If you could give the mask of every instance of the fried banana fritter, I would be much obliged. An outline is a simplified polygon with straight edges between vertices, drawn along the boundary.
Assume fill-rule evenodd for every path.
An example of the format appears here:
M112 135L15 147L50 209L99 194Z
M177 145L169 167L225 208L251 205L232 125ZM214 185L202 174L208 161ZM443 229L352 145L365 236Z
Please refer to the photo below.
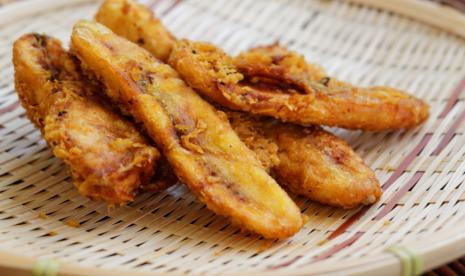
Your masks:
M22 105L26 110L28 118L40 129L45 140L52 149L55 156L63 160L71 172L74 183L81 194L91 198L103 200L111 204L123 204L134 199L136 193L142 185L147 184L153 174L156 160L160 157L158 150L150 145L134 126L102 103L97 97L92 96L91 85L84 83L75 66L75 62L63 48L58 40L42 35L30 34L20 38L15 42L13 50L13 60L15 71L15 84Z
M359 205L372 203L378 199L381 193L378 182L373 173L344 141L317 127L307 128L292 126L270 119L254 118L249 114L237 112L225 112L232 126L240 138L257 156L265 169L273 174L280 184L284 185L296 193L306 196L321 203L347 208ZM166 60L166 55L154 50L158 48L156 43L162 43L160 48L165 49L165 45L174 45L175 39L169 32L157 18L146 7L131 0L106 0L100 8L95 19L134 43L152 40L151 44L143 43L138 44L145 48L162 61ZM326 74L316 66L312 75L322 74L317 80L324 78ZM143 33L130 26L139 26L145 30ZM294 141L288 142L287 137L296 137ZM136 14L144 14L143 19ZM276 127L277 131L272 131Z
M108 27L115 33L145 48L159 59L165 62L169 56L176 39L162 24L159 19L155 18L150 10L142 5L130 0L106 0L101 6L95 17L96 21Z
M219 116L214 108L206 102L181 80L176 72L169 66L162 63L145 50L113 33L102 25L88 21L79 21L74 27L71 38L73 50L83 63L85 68L97 77L107 88L108 96L130 113L135 119L143 124L149 135L153 138L168 160L180 180L187 184L197 197L216 213L227 217L240 226L269 238L283 238L293 235L302 227L302 219L299 209L286 193L265 171L256 157L241 141L225 119Z
M279 182L293 192L307 197L317 202L343 208L352 208L362 204L372 204L380 198L382 191L374 173L352 149L346 142L319 127L305 127L283 123L273 119L261 117L253 118L247 114L239 112L227 112L233 128L248 147L255 151L265 165L269 166L272 174Z
M180 40L175 45L169 59L169 64L173 66L188 84L208 98L228 108L249 112L254 114L271 116L280 120L305 125L315 124L341 127L349 129L358 129L376 131L410 128L423 122L428 116L428 105L422 101L401 91L386 87L376 87L360 88L329 78L318 68L305 62L303 57L276 45L268 47L256 48L233 59L212 44Z

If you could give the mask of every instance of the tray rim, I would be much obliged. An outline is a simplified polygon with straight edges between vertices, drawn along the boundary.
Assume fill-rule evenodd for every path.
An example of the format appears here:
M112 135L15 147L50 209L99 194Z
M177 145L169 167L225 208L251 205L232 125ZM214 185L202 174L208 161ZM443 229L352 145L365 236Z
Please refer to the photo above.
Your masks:
M465 39L465 15L449 7L419 0L344 0L352 3L388 11L423 23ZM402 269L402 261L393 254L385 251L375 255L362 258L356 261L352 260L337 260L338 266L328 270L327 262L323 261L305 266L297 269L271 270L264 272L239 272L243 275L274 275L291 274L295 275L324 273L325 274L346 273L352 275L395 275L406 274ZM416 254L420 256L424 262L423 267L423 272L445 264L450 261L461 257L465 252L459 252L458 248L465 248L465 225L458 228L446 231L443 230L433 236L427 243L418 241L408 244L409 248L414 250ZM0 8L0 27L11 22L16 19L31 15L45 12L49 10L76 5L102 2L102 0L69 0L65 1L43 0L25 0L20 2L10 3ZM59 261L59 275L91 275L114 276L127 275L128 271L133 275L179 275L175 272L161 273L119 269L105 269L93 267L82 266L64 261ZM40 257L31 257L0 250L0 272L9 273L16 275L30 275ZM446 23L438 22L438 16ZM418 14L418 11L427 13L426 15Z
M313 265L296 269L282 270L272 270L265 272L241 272L241 275L277 275L290 274L295 275L310 274L334 274L343 272L352 275L380 275L398 275L402 274L402 263L395 255L386 252L363 258L357 261L351 260L338 260L338 266L328 270L327 264L323 261ZM465 226L451 231L446 231L435 236L428 242L429 246L421 246L425 244L418 242L410 244L409 247L415 250L417 254L421 254L425 263L423 269L428 270L460 257L463 253L459 252L459 248L465 248ZM167 273L143 272L139 271L119 269L105 269L92 267L80 266L72 263L59 261L59 275L73 276L78 275L115 276L121 276L125 275L129 272L133 275L137 276L154 275L179 275L173 272ZM0 253L0 271L5 272L11 272L17 275L29 275L39 258L19 255L6 252L2 250Z
M391 0L387 1L379 0L345 0L347 1L356 4L366 5L377 9L384 10L407 17L420 22L448 32L465 39L465 14L451 7L430 1L420 0Z

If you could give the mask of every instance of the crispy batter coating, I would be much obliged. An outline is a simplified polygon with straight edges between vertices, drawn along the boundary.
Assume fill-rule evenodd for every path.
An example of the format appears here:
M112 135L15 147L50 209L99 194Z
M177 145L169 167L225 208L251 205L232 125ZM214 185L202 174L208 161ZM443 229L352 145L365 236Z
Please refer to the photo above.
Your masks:
M268 165L278 182L294 192L321 203L344 208L352 208L363 204L367 205L375 202L380 198L382 191L374 173L352 149L346 142L319 127L305 127L283 123L273 119L261 117L254 118L247 114L239 112L227 112L231 125L248 147L255 151L265 165Z
M154 171L155 162L160 156L158 150L150 145L134 126L102 103L99 99L91 95L91 85L84 83L76 69L74 61L57 40L43 35L30 34L20 38L15 42L13 50L13 59L15 70L15 81L17 92L30 120L41 130L44 138L52 149L55 156L63 160L71 172L73 180L80 193L91 198L103 200L111 204L122 204L133 200L141 185L148 183Z
M170 55L173 45L176 40L172 34L161 24L160 20L154 17L151 11L144 6L131 0L106 0L101 6L95 17L96 21L106 26L119 35L143 47L149 51L162 61L166 61Z
M253 118L250 114L226 110L225 112L221 111L217 111L228 119L233 129L239 137L246 145L250 149L254 152L264 168L269 172L270 172L280 164L279 152L279 148L276 141L267 136L262 125L262 121L265 122L269 120L262 118Z
M216 213L227 217L240 226L269 238L283 238L293 235L302 227L302 219L299 209L286 193L265 171L256 157L241 141L225 119L218 116L214 108L202 99L180 79L177 73L169 66L160 62L145 50L113 33L102 25L88 21L79 21L74 27L71 39L73 50L83 63L85 68L93 73L108 88L107 95L130 112L135 119L143 124L148 133L156 142L170 163L179 179L188 185L200 200Z
M255 118L249 114L229 111L225 113L218 111L220 116L229 117L231 125L241 139L257 156L265 169L273 174L280 184L284 185L296 193L306 196L318 202L346 208L354 207L361 204L370 204L377 200L381 193L378 182L372 172L344 141L317 127L307 128L287 125L271 119ZM160 21L151 15L150 20L142 20L135 14L151 14L147 8L131 0L107 0L100 8L95 19L133 42L153 40L153 44L139 44L161 60L165 60L166 55L160 55L160 51L155 51L157 44L163 42L161 48L177 41L171 36L159 36L157 32L169 33ZM318 80L323 79L326 75L322 69L307 64L307 70ZM129 26L143 26L146 32L138 32ZM123 15L126 9L132 12ZM296 138L288 142L289 137Z
M428 104L401 91L386 87L376 87L360 88L329 78L318 68L305 62L304 58L277 45L258 48L242 54L234 60L212 44L180 40L175 45L168 62L176 69L186 82L205 96L222 105L232 109L245 111L255 114L271 116L284 121L305 125L317 124L347 128L377 131L410 128L422 123L428 116Z
M164 156L161 156L157 163L156 169L154 175L149 183L142 185L141 188L143 191L152 192L156 192L164 190L169 187L178 183L179 182L170 165Z

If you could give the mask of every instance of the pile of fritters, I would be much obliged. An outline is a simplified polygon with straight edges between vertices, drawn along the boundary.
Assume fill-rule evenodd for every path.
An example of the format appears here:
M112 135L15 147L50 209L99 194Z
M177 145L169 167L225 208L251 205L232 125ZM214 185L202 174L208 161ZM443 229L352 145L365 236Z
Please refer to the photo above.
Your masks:
M40 130L54 154L65 162L80 193L91 198L103 200L112 205L130 203L140 190L159 190L179 181L186 184L208 208L243 228L269 238L286 238L296 233L304 225L300 211L283 188L321 203L344 208L351 208L374 203L381 197L382 191L373 171L367 167L346 142L323 129L320 125L375 131L403 129L417 126L428 118L428 105L404 92L386 87L360 88L330 77L320 68L305 61L303 57L277 44L254 48L233 58L212 44L176 39L147 8L130 0L106 0L96 15L96 22L82 20L76 23L72 31L70 52L65 51L58 40L43 35L31 34L19 38L14 45L14 58L16 89L29 118Z

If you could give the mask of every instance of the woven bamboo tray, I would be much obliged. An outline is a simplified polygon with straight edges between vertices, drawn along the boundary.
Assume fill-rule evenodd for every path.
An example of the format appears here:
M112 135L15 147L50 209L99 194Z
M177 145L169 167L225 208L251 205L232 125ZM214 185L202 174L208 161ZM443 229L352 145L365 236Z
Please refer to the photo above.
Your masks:
M347 274L384 275L421 273L465 254L465 127L462 123L465 119L465 19L456 12L418 0L375 1L371 0L350 1L245 1L235 0L145 1L177 36L214 42L233 55L254 45L273 42L277 40L306 55L308 60L320 64L336 77L361 85L380 84L404 89L427 101L431 106L431 116L424 126L408 131L373 133L332 129L337 134L346 139L376 172L385 192L380 202L368 208L346 211L315 204L301 197L293 197L310 220L297 235L287 240L270 242L253 235L242 233L225 220L209 211L182 185L173 186L164 192L142 195L130 205L109 211L105 204L91 201L79 195L74 188L61 162L52 156L39 133L25 117L14 91L11 46L14 39L27 32L39 32L53 35L67 42L73 22L81 18L92 18L99 3L87 0L58 1L44 0L12 4L0 10L0 263L2 274L30 275L31 270L52 272L58 269L61 275L93 275L198 274ZM401 15L413 16L420 21L409 19Z

